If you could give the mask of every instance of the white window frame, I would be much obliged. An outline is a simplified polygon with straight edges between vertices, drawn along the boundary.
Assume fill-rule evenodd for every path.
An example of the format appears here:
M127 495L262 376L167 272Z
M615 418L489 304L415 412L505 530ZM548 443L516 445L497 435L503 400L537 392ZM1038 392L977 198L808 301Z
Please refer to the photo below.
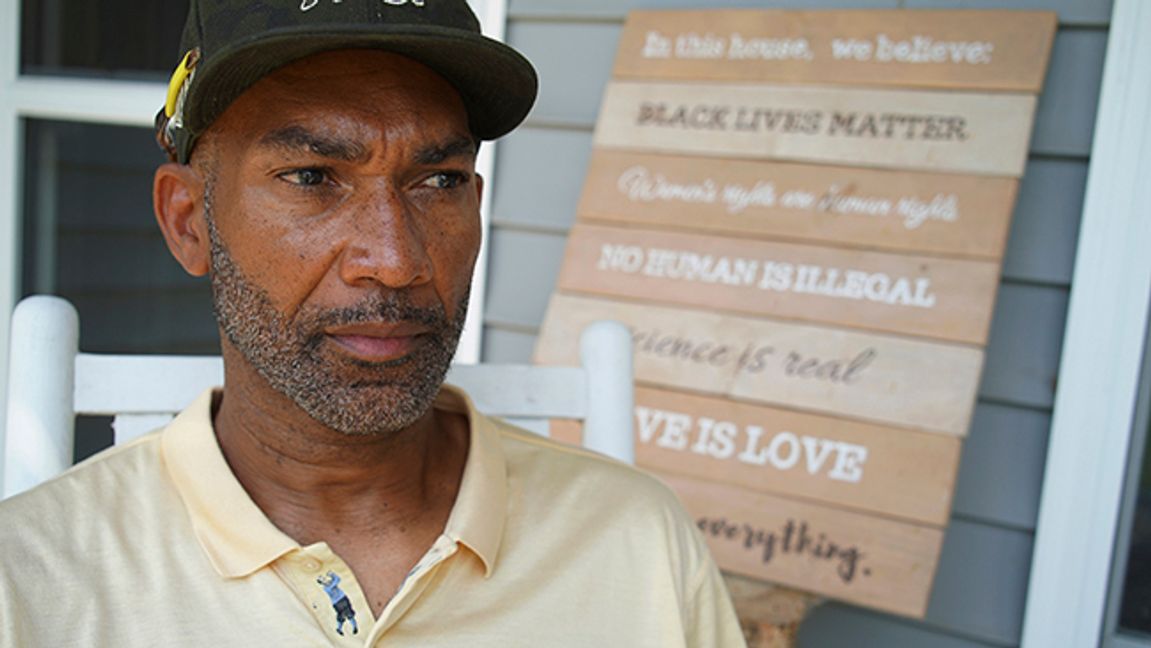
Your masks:
M20 0L0 0L0 277L0 369L0 411L7 411L5 402L10 315L20 292L21 258L21 207L23 151L21 119L36 118L92 123L151 127L154 115L166 93L166 83L153 83L29 76L19 74L21 10ZM455 361L473 365L481 356L483 313L486 291L488 237L496 144L485 143L477 160L477 171L487 179L481 213L483 241L474 272L469 312ZM469 0L488 36L500 40L504 38L507 0ZM4 446L4 417L0 417L0 452ZM3 477L0 461L0 482Z
M482 146L476 161L477 171L485 180L481 206L482 242L473 275L469 309L455 358L456 363L475 364L481 360L484 307L486 303L486 285L492 200L494 185L495 154L498 144L490 141ZM500 42L505 40L507 17L507 0L468 0L483 27L483 34Z
M1046 648L1052 646L1095 646L1101 643L1118 516L1130 444L1151 295L1151 109L1151 85L1146 82L1151 65L1151 4L1145 0L1115 0L1074 273L1024 620L1022 648Z

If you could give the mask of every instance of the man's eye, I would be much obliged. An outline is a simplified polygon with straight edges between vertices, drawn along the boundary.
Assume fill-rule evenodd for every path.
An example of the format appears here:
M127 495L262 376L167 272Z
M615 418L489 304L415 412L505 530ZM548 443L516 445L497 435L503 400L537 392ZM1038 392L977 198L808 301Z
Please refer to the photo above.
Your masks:
M466 174L458 172L438 172L428 177L423 183L426 186L441 189L449 189L457 187L467 182L468 178Z
M280 178L292 184L309 187L314 186L319 186L325 184L329 178L328 174L325 170L318 168L304 168L286 172L279 175Z

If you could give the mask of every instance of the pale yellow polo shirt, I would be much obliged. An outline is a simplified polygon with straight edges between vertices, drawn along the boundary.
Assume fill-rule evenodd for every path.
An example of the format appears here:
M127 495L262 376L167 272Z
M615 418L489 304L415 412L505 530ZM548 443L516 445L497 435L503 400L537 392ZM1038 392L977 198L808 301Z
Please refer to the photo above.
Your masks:
M216 442L210 419L211 393L204 394L165 429L103 453L34 490L0 503L0 647L258 646L522 647L724 647L745 645L727 594L710 556L673 494L656 480L619 463L543 439L478 414L460 391L445 387L435 406L468 415L472 439L458 497L442 534L420 560L378 618L374 617L350 569L323 543L302 547L275 527L253 503L229 469ZM317 579L330 571L338 575L359 626L356 635L347 621L338 635L336 607Z

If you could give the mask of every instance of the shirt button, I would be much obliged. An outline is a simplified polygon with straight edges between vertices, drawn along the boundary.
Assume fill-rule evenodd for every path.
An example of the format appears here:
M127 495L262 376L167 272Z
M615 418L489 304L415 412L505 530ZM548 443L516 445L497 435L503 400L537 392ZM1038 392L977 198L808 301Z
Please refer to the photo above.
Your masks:
M312 559L306 559L302 564L304 569L308 571L315 572L319 571L322 567L321 563L316 560Z

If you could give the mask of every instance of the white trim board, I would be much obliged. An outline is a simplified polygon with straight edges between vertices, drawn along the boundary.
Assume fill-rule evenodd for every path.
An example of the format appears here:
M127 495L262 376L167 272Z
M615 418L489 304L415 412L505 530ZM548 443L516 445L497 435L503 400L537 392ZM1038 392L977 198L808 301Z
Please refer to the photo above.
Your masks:
M77 79L51 77L36 77L22 76L13 80L6 93L15 109L21 117L145 127L152 127L156 112L163 103L166 92L166 84L159 82L139 82L115 80Z
M10 318L18 294L19 260L19 200L18 190L20 178L19 153L21 146L19 119L10 90L14 84L18 73L19 49L20 4L18 0L0 0L0 310L0 399L0 411L6 411L7 377L7 363L9 342ZM4 417L0 417L0 449L5 447ZM0 483L4 483L3 462L0 460Z
M1032 564L1022 641L1023 648L1046 648L1050 646L1093 646L1099 643L1140 368L1151 286L1151 225L1148 210L1151 199L1151 85L1144 81L1151 67L1151 4L1143 0L1115 0L1073 281Z
M491 212L494 184L493 177L495 165L496 142L487 142L482 147L476 161L476 172L486 180L481 205L481 227L482 241L473 273L470 302L464 329L454 359L456 363L473 364L480 362L482 353L483 317L486 300L486 286L491 225ZM469 4L482 25L484 35L499 41L504 41L507 16L507 0L469 0Z

